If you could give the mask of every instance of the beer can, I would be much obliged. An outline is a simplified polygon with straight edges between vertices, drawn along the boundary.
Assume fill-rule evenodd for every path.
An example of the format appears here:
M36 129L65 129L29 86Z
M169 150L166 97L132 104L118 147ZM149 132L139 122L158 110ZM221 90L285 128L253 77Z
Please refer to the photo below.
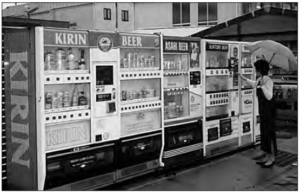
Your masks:
M145 68L146 67L145 64L145 59L143 55L140 57L140 64L141 68Z
M157 66L155 64L155 57L156 56L152 55L151 58L152 67L153 67Z
M181 113L182 111L183 113L183 106L178 107L181 109L179 109Z
M139 97L140 99L143 98L143 92L139 92Z
M133 55L133 63L134 65L133 64L134 68L138 68L138 54L135 52Z
M45 109L51 109L52 107L52 102L53 98L52 97L52 93L50 92L46 92L45 97Z
M124 89L124 91L122 91L122 100L125 101L127 100L127 93Z
M150 62L149 58L147 59L145 59L145 66L146 68L150 68Z
M135 98L135 94L136 93L132 92L130 94L130 100L134 100Z
M129 52L127 55L128 64L129 68L133 68L134 66L133 62L135 61L133 61L134 57L132 52Z

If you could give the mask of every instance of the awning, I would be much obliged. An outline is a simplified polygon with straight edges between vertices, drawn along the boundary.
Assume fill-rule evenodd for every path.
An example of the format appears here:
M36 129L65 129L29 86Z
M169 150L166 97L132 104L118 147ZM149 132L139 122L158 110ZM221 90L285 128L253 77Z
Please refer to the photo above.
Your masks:
M229 40L246 41L252 41L263 40L268 39L276 41L282 41L297 40L298 21L297 20L297 11L278 8L272 7L267 7L255 11L222 23L202 31L196 33L191 36L195 37L199 37L209 39Z
M132 31L134 33L143 33L150 34L157 33L161 33L166 36L171 36L184 37L188 37L194 34L202 31L210 27L204 26L198 26L196 27L180 27L174 28L176 27L168 28L159 28L153 29L155 28L148 29L144 29Z

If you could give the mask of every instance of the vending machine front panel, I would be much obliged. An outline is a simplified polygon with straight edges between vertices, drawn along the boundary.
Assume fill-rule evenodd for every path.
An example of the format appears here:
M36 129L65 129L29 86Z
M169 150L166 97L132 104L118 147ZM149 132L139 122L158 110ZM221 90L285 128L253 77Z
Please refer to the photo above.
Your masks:
M187 124L178 126L168 127L165 128L165 149L163 150L167 151L175 149L182 147L188 146L199 143L203 142L202 133L202 122L195 122Z
M161 134L155 135L154 134L148 137L132 138L133 140L128 139L124 140L121 141L119 157L118 158L118 169L120 169L131 166L144 163L149 161L158 160L159 157L162 144Z
M46 164L47 162L45 189L51 189L73 183L95 177L115 171L114 159L115 155L113 146L104 147L95 145L91 146L80 147L52 153L47 155ZM113 175L110 180L102 180L106 182L99 182L96 184L89 185L90 187L94 187L110 181L113 182ZM88 189L84 187L87 186L88 181L87 183L82 185L82 188L78 188L78 190Z

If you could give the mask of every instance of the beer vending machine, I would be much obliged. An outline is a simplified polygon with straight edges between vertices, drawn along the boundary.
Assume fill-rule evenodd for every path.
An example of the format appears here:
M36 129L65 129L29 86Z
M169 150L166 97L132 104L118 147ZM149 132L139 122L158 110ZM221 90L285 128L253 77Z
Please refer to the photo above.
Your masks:
M183 162L191 161L192 159L201 158L203 154L202 125L202 114L203 110L202 97L202 70L200 64L200 38L193 38L171 37L163 36L163 42L162 46L163 50L163 74L164 118L164 146L163 161L167 167L170 166L177 165Z
M240 58L239 43L235 42L211 40L205 40L201 39L201 45L203 70L204 74L203 81L204 85L203 94L205 104L204 107L203 123L204 155L207 157L220 154L238 148L240 145L240 119L239 117L240 113L239 100L240 86L239 79L237 74L239 69Z
M114 140L118 138L118 130L112 131L107 129L107 123L114 119L114 128L118 128L118 121L115 117L119 112L115 109L118 105L116 92L113 98L116 80L109 80L112 76L105 74L103 79L102 70L105 65L115 67L106 72L117 71L117 61L110 61L103 63L94 49L90 49L88 32L81 30L72 30L36 27L32 30L22 29L5 35L5 40L8 44L5 53L9 60L9 64L6 68L6 91L8 95L7 102L7 116L12 119L8 121L7 145L8 161L8 187L13 189L28 190L87 190L111 184L115 179L116 169L114 163L115 151ZM102 93L96 90L103 86L107 86ZM99 100L104 92L105 105ZM99 67L101 72L97 74ZM101 110L106 107L106 111Z
M120 115L120 138L118 146L117 180L123 180L153 171L163 165L161 158L162 146L163 146L162 135L163 124L162 120L163 94L162 86L163 72L161 66L161 37L157 35L123 33L119 33L119 56L120 60L119 67L119 85L120 105L119 109Z

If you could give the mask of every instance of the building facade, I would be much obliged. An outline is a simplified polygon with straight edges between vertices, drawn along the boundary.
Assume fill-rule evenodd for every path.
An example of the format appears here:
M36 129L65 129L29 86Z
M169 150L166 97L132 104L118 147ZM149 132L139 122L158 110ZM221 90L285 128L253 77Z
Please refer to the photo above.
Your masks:
M34 19L42 19L64 21L69 21L72 27L78 29L90 29L114 31L132 31L141 29L158 28L188 27L205 26L212 26L227 21L245 14L270 5L286 9L297 9L298 3L226 3L220 2L216 3L210 2L175 3L169 2L150 2L122 3L118 2L114 3L109 2L105 3L63 3L53 2L51 3L30 3L9 7L3 10L2 16L27 17ZM32 9L36 10L29 14Z
M37 8L37 10L29 14L30 19L40 19L62 21L70 21L72 28L77 29L103 30L110 31L132 31L134 28L134 3L67 3L59 3L53 2L51 3L31 3L9 7L3 10L3 16L28 17L27 12L29 10Z

